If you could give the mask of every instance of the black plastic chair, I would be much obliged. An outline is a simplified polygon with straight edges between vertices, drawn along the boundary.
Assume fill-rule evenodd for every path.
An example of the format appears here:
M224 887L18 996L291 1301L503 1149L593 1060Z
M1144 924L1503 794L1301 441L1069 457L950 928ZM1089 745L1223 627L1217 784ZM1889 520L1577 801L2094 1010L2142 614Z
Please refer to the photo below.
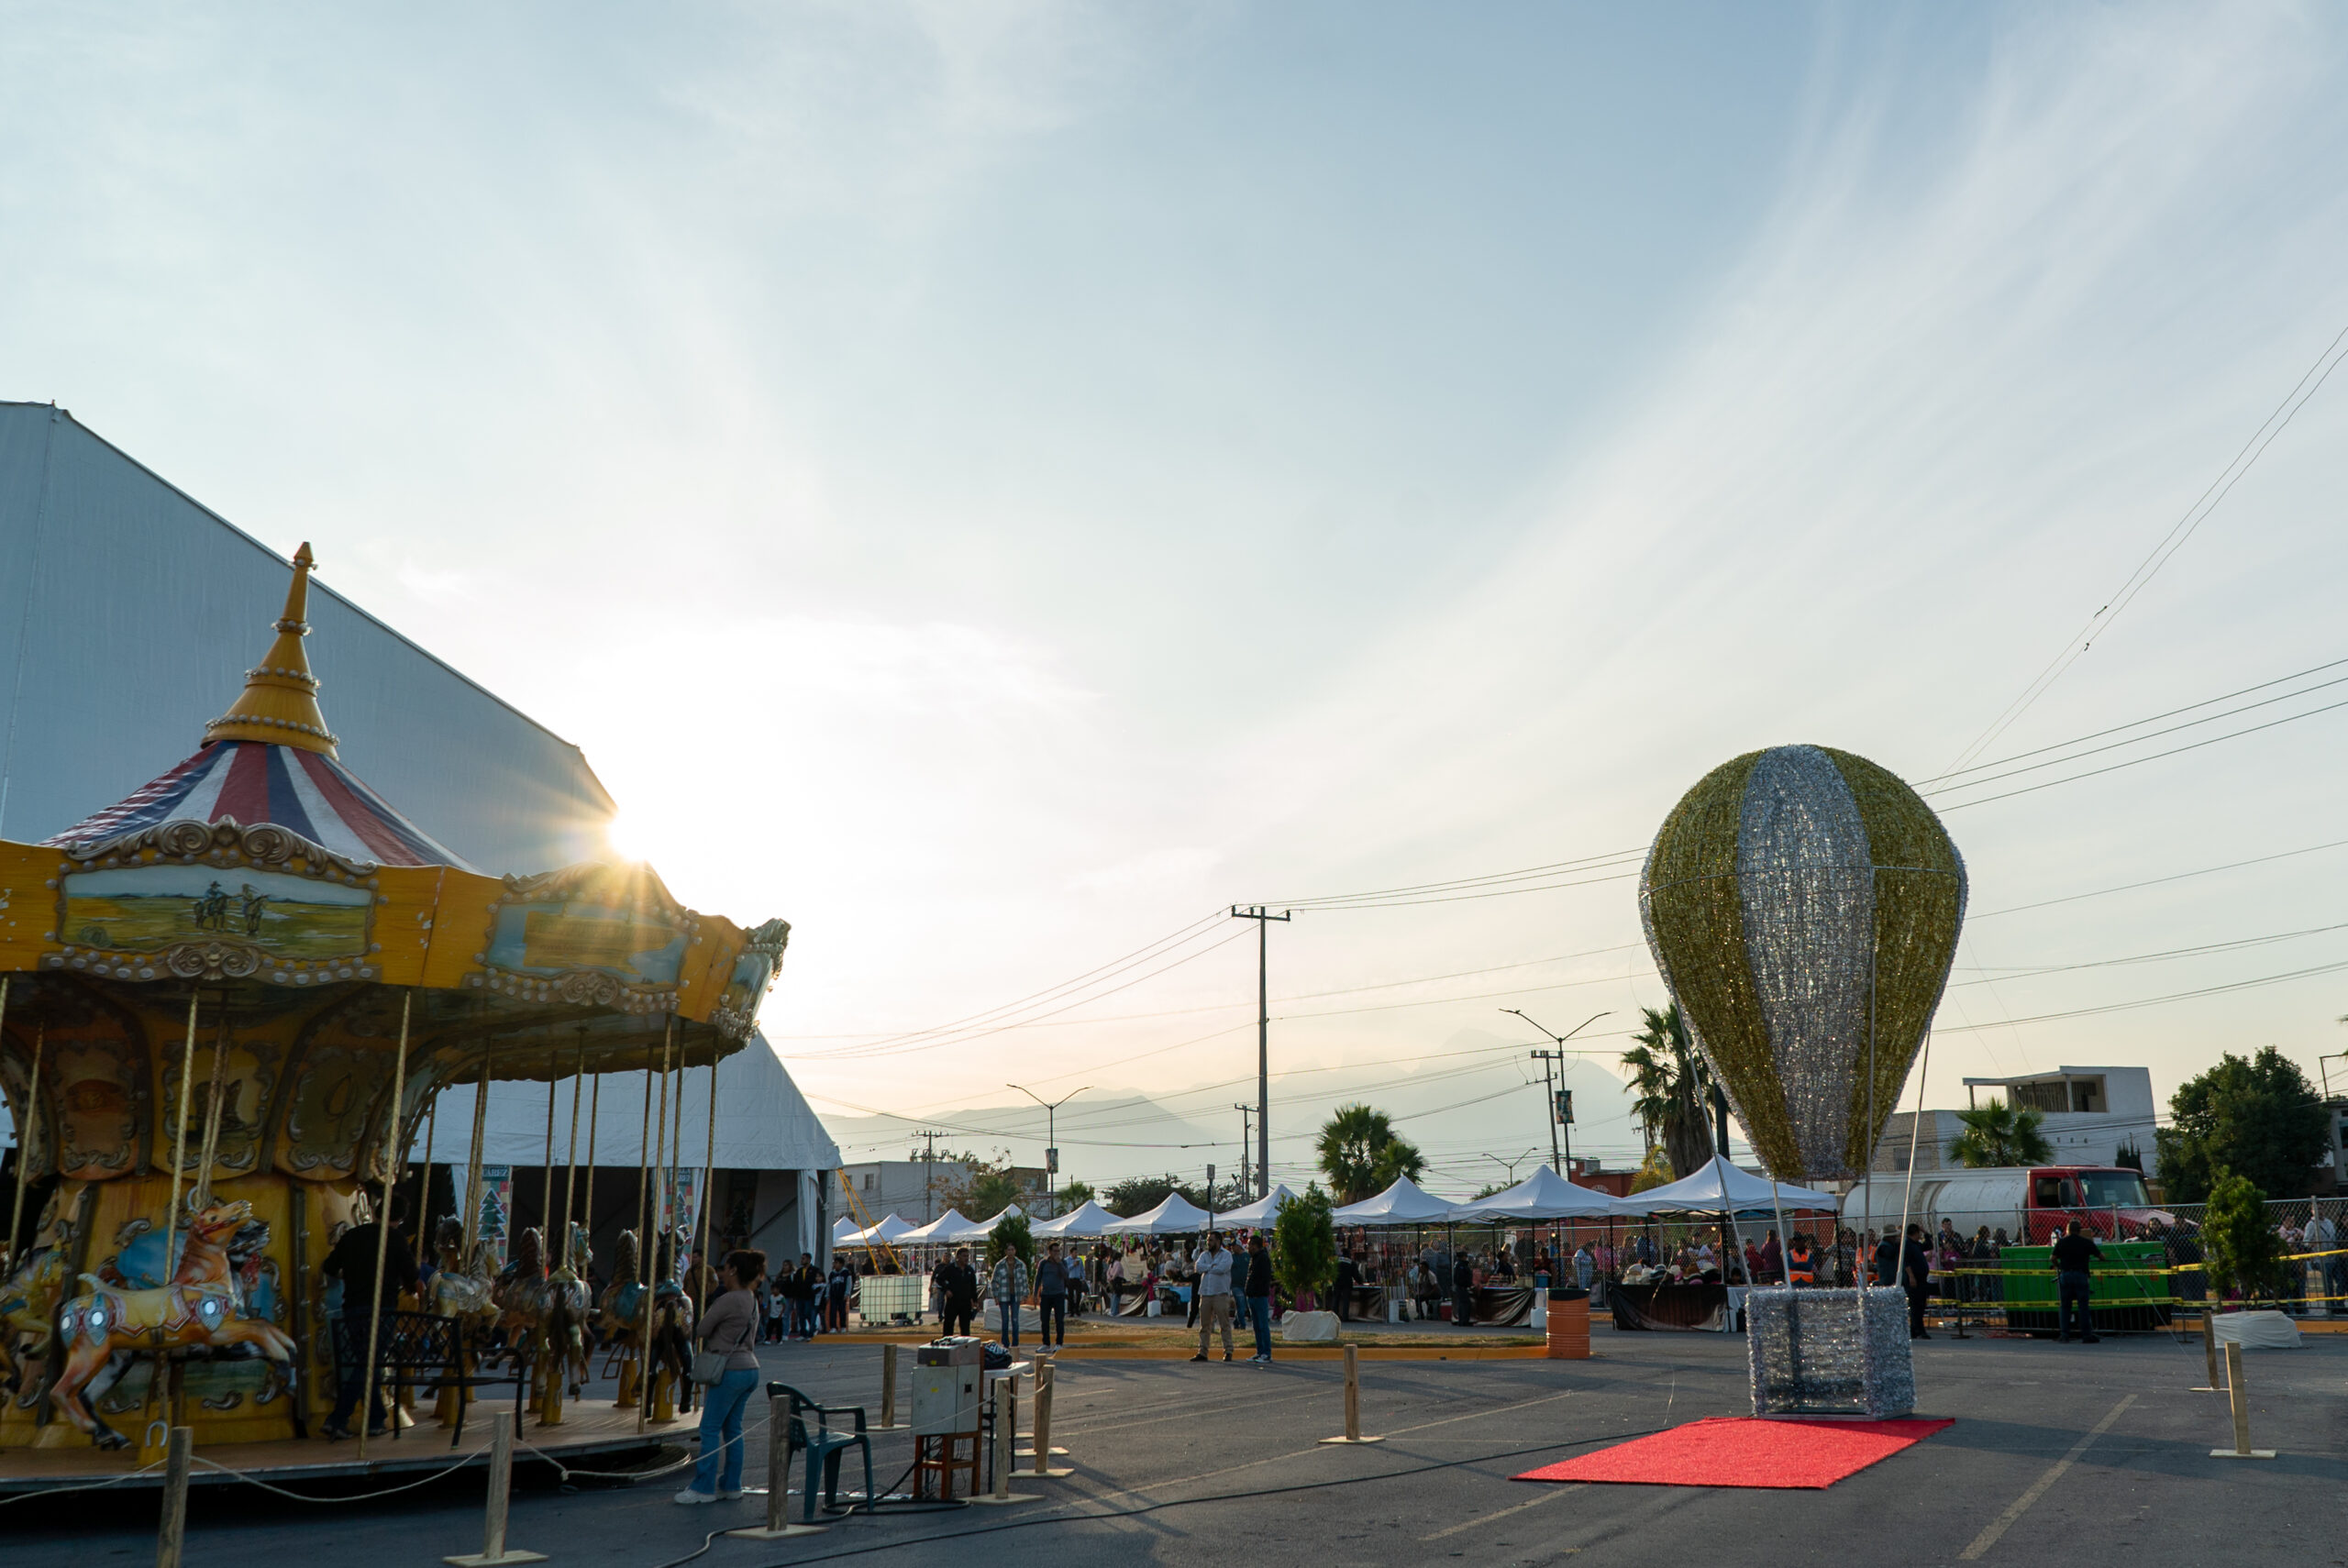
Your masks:
M786 1486L792 1455L806 1454L803 1474L803 1523L814 1523L817 1471L820 1464L825 1509L838 1510L838 1474L843 1452L851 1448L861 1450L866 1505L869 1508L875 1499L871 1451L865 1408L860 1406L828 1407L814 1401L787 1384L773 1380L766 1385L770 1399L779 1395L788 1397L784 1483ZM832 1417L853 1417L854 1431L835 1431L827 1426ZM812 1415L815 1421L811 1430L805 1418Z

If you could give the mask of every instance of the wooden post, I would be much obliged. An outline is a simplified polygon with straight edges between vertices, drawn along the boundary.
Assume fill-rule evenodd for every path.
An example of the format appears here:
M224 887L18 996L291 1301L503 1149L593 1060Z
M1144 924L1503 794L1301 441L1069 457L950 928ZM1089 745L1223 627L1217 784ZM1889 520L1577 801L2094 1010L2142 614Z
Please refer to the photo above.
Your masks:
M169 1434L165 1480L158 1539L158 1568L181 1568L184 1536L186 1500L192 1461L192 1429L173 1426Z
M1056 1452L1050 1445L1050 1425L1056 1372L1054 1363L1043 1362L1037 1365L1033 1422L1031 1468L1022 1474L1042 1478L1061 1478L1074 1474L1071 1467L1051 1467L1050 1455Z
M507 1518L511 1486L512 1458L515 1417L513 1411L501 1410L492 1415L492 1437L484 1522L484 1542L482 1553L447 1556L442 1560L455 1568L493 1568L547 1561L544 1554L509 1548L506 1543Z
M880 1405L880 1421L876 1430L897 1430L895 1412L899 1347L892 1342L881 1345L881 1386Z
M967 1500L978 1505L1004 1505L1037 1500L1031 1495L1013 1495L1010 1488L1013 1462L1013 1435L1016 1426L1017 1373L1005 1373L995 1380L993 1400L993 1427L991 1437L993 1487L991 1494L975 1494Z
M2233 1448L2211 1450L2212 1457L2248 1459L2274 1459L2277 1452L2271 1450L2254 1450L2250 1446L2249 1416L2242 1364L2242 1346L2237 1342L2228 1342L2224 1353L2233 1433Z
M2200 1391L2218 1391L2223 1386L2220 1382L2214 1314L2206 1310L2201 1316L2201 1328L2205 1344L2205 1358L2208 1382Z
M777 1540L823 1531L829 1527L808 1524L792 1524L788 1518L788 1473L790 1458L788 1395L774 1395L770 1397L769 1445L765 1525L737 1529L725 1532L730 1536L757 1540ZM815 1485L815 1466L811 1459L806 1470L806 1484Z
M1363 1436L1360 1430L1358 1393L1357 1346L1348 1343L1344 1346L1344 1395L1345 1433L1341 1436L1319 1440L1323 1444L1369 1444L1383 1441L1382 1436Z

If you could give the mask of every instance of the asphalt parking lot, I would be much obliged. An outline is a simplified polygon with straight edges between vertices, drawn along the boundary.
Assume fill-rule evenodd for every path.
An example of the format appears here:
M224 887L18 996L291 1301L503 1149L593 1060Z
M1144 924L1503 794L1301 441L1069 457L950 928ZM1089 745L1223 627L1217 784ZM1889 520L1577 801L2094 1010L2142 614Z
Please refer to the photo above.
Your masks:
M1340 1364L1070 1360L1060 1368L1053 1434L1077 1474L1016 1484L1039 1500L1014 1507L840 1518L824 1534L770 1543L718 1537L697 1560L716 1568L861 1559L904 1563L1413 1563L1467 1559L1502 1563L1629 1563L1726 1554L1745 1564L1808 1563L1843 1553L1996 1564L2335 1564L2348 1558L2348 1337L2308 1337L2300 1350L2247 1356L2254 1441L2283 1452L2274 1462L2211 1459L2232 1438L2223 1396L2191 1391L2204 1377L2198 1341L2116 1337L2092 1348L1983 1338L1918 1344L1919 1414L1955 1417L1956 1426L1823 1492L1517 1484L1514 1473L1697 1417L1749 1414L1742 1337L1597 1332L1592 1361L1379 1361L1362 1364L1363 1429L1387 1441L1357 1449L1321 1445L1342 1428ZM294 1560L425 1564L480 1548L480 1479L468 1474L379 1501L297 1503L239 1487L196 1495L185 1561L194 1568ZM510 1539L556 1562L653 1568L702 1550L708 1530L759 1521L759 1499L688 1510L669 1501L681 1478L565 1491L542 1470L522 1475ZM151 1502L100 1493L76 1509L44 1501L0 1511L0 1561L32 1563L146 1558L155 1549ZM877 1400L878 1348L821 1343L765 1348L767 1370L827 1400ZM909 1464L910 1441L900 1433L876 1440L883 1487ZM763 1432L751 1444L752 1480L764 1466Z

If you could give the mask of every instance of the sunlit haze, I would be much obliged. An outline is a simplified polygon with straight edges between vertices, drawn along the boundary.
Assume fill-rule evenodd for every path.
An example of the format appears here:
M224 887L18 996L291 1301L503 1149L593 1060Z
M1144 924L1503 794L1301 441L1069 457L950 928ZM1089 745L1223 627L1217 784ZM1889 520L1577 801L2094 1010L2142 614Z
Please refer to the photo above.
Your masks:
M1612 1053L1663 992L1639 933L1635 855L1689 784L1740 751L1798 741L1852 749L1921 784L1963 762L2070 760L1932 794L1971 868L1973 914L1931 1050L1928 1102L1964 1104L1959 1078L2074 1064L2145 1064L2162 1098L2221 1051L2277 1044L2309 1071L2348 1043L2347 841L2345 661L2348 377L2321 383L2348 314L2348 101L2338 90L2348 16L2329 8L869 6L12 13L1 51L1 396L49 400L278 550L312 540L324 580L581 747L623 811L612 838L695 907L795 928L764 1026L852 1159L903 1155L912 1129L1038 1161L1046 1119L1007 1083L1057 1097L1063 1169L1088 1179L1235 1163L1256 1061L1257 928L1232 903L1296 910L1268 933L1275 1177L1299 1176L1331 1106L1368 1098L1430 1154L1432 1188L1464 1195L1548 1144L1531 1017L1578 1039L1576 1154L1638 1158ZM1328 909L1312 900L1549 867L1532 878ZM2056 754L2040 749L2293 675L2297 679ZM2091 622L2090 646L1977 749Z

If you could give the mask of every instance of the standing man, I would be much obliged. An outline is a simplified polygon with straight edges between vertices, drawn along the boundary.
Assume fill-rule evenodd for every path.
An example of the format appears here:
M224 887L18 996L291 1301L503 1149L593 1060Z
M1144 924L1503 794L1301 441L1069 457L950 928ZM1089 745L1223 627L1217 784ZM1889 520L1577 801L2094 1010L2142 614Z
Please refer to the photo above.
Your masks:
M1068 1303L1072 1272L1061 1257L1061 1243L1056 1240L1047 1243L1046 1258L1036 1267L1035 1282L1039 1310L1039 1335L1042 1353L1050 1355L1056 1343L1064 1348ZM1058 1325L1057 1342L1054 1331L1056 1320Z
M409 1243L399 1229L407 1209L404 1195L394 1195L391 1205L392 1232L384 1248L384 1265L381 1281L376 1277L380 1224L371 1220L346 1230L322 1264L322 1272L343 1282L337 1345L338 1378L337 1402L322 1430L336 1441L353 1436L349 1425L363 1395L368 1406L368 1435L383 1436L386 1419L380 1385L366 1367L371 1307L379 1297L385 1314L396 1309L401 1290L415 1287L419 1276Z
M1456 1253L1452 1265L1451 1277L1455 1325L1464 1327L1473 1325L1474 1267L1465 1253Z
M1904 1238L1898 1241L1888 1231L1876 1249L1875 1264L1876 1284L1888 1286L1896 1280L1908 1297L1911 1340L1931 1339L1923 1322L1930 1279L1930 1261L1924 1247L1924 1227L1919 1222L1909 1223Z
M1271 1349L1272 1259L1261 1231L1253 1235L1246 1258L1246 1275L1244 1297L1256 1345L1253 1363L1268 1365L1272 1359Z
M846 1254L836 1253L831 1271L827 1278L827 1297L825 1326L827 1330L845 1331L847 1326L848 1302L853 1275Z
M2072 1338L2073 1307L2077 1305L2079 1336L2085 1343L2099 1343L2099 1337L2093 1330L2090 1303L2092 1299L2091 1264L2103 1256L2096 1242L2085 1233L2081 1220L2073 1218L2068 1224L2066 1233L2053 1244L2051 1263L2058 1276L2058 1342L2069 1342Z
M1332 1292L1336 1314L1341 1323L1349 1322L1354 1290L1359 1279L1359 1265L1354 1254L1343 1253L1338 1259Z
M941 1264L936 1273L941 1306L941 1336L968 1336L971 1334L973 1315L980 1290L969 1247L958 1247L949 1261Z
M1191 1360L1200 1362L1207 1361L1210 1338L1219 1324L1225 1363L1234 1359L1232 1278L1234 1259L1231 1253L1223 1248L1219 1232L1209 1232L1206 1250L1196 1258L1193 1288L1199 1331L1199 1351Z
M992 1267L990 1283L991 1294L998 1308L1001 1342L1006 1349L1014 1349L1019 1343L1019 1310L1028 1290L1029 1279L1027 1265L1015 1248L1007 1245Z

